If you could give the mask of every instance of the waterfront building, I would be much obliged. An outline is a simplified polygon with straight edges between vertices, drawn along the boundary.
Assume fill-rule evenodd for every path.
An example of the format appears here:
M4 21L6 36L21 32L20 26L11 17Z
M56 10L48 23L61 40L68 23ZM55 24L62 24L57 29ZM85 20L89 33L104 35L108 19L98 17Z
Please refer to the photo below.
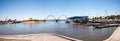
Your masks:
M89 19L88 16L75 16L67 18L67 21L65 22L70 23L87 23Z

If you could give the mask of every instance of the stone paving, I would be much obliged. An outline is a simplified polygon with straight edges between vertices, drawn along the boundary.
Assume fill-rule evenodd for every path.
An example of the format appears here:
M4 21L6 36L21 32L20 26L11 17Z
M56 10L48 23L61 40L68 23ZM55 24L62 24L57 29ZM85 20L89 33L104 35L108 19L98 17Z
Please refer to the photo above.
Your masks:
M80 40L79 40L71 38L65 36L54 34L35 34L31 35L12 35L2 36L4 35L0 36L0 41L82 41Z

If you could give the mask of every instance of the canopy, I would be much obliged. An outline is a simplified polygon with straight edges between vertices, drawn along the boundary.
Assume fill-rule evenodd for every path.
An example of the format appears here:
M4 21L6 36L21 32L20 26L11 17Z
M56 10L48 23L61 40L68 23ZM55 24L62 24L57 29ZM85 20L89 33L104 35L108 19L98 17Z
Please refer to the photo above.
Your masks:
M71 19L82 18L86 18L87 20L88 16L72 16L74 17L70 17L67 19Z

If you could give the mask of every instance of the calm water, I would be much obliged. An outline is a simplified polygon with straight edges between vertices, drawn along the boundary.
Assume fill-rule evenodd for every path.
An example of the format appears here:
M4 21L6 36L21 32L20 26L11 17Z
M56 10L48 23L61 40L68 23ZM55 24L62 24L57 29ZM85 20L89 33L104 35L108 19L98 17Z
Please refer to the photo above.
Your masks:
M52 33L59 34L70 37L83 40L86 41L99 41L97 40L101 41L107 39L113 32L116 28L117 27L111 27L98 29L92 26L77 25L73 24L67 24L63 21L61 22L52 22L38 23L33 23L35 24L31 23L24 23L12 24L0 25L0 35L14 35L29 34L35 34L42 33L40 34L45 33Z

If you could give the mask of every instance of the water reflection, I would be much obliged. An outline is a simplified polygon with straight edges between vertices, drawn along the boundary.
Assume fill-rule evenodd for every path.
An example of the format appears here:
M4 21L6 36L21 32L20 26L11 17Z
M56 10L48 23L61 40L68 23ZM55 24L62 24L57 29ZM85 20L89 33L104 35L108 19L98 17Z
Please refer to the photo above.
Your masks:
M29 27L32 28L33 27L33 23L28 23Z
M102 28L99 29L92 26L79 25L73 24L67 24L63 22L47 22L43 23L27 23L13 24L4 25L0 25L0 35L10 35L25 34L31 34L46 33L54 33L63 35L74 38L79 39L86 41L99 41L97 40L101 41L108 38L116 28L116 27Z
M29 31L31 35L32 33L33 23L28 23L29 28L30 26L30 31Z

